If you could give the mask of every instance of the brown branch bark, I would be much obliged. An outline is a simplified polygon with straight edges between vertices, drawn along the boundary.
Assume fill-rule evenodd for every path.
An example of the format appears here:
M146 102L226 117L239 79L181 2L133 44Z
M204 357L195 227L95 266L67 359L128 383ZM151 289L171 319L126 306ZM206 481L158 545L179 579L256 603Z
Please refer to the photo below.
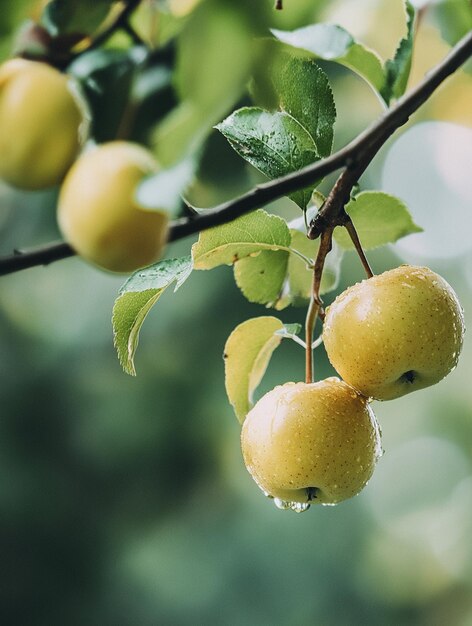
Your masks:
M324 205L317 215L315 222L311 225L310 236L316 237L327 228L345 223L344 206L350 195L350 191L382 146L393 133L407 122L409 118L434 92L444 81L472 56L472 30L454 47L440 64L425 76L421 83L402 98L372 125L342 149L331 156L306 167L298 171L258 186L242 195L194 217L178 219L171 224L169 240L174 241L209 228L229 222L252 210L262 207L275 200L307 186L319 179L344 167L343 171ZM75 254L65 242L46 245L29 252L15 254L0 258L0 275L6 274L37 265L46 264Z

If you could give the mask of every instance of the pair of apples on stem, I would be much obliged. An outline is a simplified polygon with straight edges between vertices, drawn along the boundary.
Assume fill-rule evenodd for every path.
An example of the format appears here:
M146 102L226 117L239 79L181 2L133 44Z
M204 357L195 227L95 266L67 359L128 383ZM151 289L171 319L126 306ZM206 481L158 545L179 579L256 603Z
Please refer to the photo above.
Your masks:
M323 329L323 340L329 360L344 380L334 377L315 383L287 383L277 387L261 398L248 414L243 424L241 438L244 461L254 480L267 495L274 498L277 506L298 511L306 510L310 503L334 504L358 494L371 477L381 452L380 430L370 404L371 399L390 400L437 383L456 366L463 342L464 328L463 312L455 292L445 280L428 268L405 265L365 280L347 289L327 308Z
M103 269L116 272L130 272L153 262L161 256L168 234L168 214L163 211L148 211L141 207L135 197L137 187L144 177L157 172L158 166L152 154L140 145L124 141L116 141L96 146L87 147L89 119L88 108L76 85L69 77L43 62L12 58L0 67L0 178L19 189L38 190L61 184L58 206L58 218L59 226L65 238L80 256Z

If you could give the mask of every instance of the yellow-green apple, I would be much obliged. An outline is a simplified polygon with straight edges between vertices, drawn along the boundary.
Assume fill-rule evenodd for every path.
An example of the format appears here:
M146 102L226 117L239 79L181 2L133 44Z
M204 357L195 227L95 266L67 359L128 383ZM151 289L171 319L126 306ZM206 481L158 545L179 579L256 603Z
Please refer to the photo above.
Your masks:
M312 384L291 382L276 387L261 398L247 415L242 427L241 442L244 461L249 472L257 484L266 494L290 504L299 503L335 504L359 493L372 475L376 462L381 452L380 433L376 420L366 398L338 378L334 377Z
M86 107L70 78L45 63L20 59L13 59L4 63L0 68L0 177L10 184L22 189L35 190L50 187L60 183L79 152L85 139L88 123Z
M355 284L339 295L327 310L323 330L323 340L330 361L340 376L364 395L381 400L394 399L410 392L435 384L443 378L456 366L463 342L464 328L463 312L455 292L443 278L428 268L403 265L394 269Z
M67 174L60 193L58 207L58 224L65 238L80 256L99 267L115 272L129 272L154 262L160 257L166 242L168 233L168 212L146 210L137 203L136 189L145 176L157 171L158 167L153 155L140 145L123 141L114 141L93 148L83 153Z

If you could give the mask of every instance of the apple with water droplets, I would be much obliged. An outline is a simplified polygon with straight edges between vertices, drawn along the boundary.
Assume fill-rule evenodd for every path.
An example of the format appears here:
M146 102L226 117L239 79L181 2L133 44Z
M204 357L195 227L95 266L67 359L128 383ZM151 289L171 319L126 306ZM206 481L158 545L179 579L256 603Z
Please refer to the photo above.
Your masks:
M329 360L340 376L364 395L379 400L390 400L437 383L453 370L457 363L462 346L465 327L462 308L452 287L440 276L428 268L404 265L350 286L327 308L324 322L323 339Z
M248 470L257 484L266 494L275 498L285 508L304 510L296 504L335 504L359 493L371 477L377 460L381 453L380 431L372 410L366 398L338 378L334 377L315 383L288 383L276 387L261 398L247 415L242 427L241 442L244 461Z

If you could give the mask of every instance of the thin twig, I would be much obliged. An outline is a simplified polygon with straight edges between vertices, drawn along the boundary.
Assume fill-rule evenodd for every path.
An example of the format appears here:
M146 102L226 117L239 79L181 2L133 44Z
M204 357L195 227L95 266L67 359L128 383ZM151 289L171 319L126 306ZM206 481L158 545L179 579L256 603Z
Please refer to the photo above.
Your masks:
M313 333L318 315L323 303L320 297L320 288L322 275L326 257L332 246L332 235L333 229L329 228L321 235L319 248L313 272L313 278L312 291L307 313L305 324L305 342L306 346L305 379L306 383L312 383L314 379L313 356Z
M420 84L401 99L377 121L342 149L331 156L306 167L298 171L258 186L239 197L191 218L182 218L171 223L169 241L175 241L209 228L229 222L252 210L262 207L279 198L290 194L343 167L347 168L341 174L344 191L353 186L380 148L397 129L406 123L411 115L426 101L445 79L457 70L472 54L472 30L454 47L440 64L428 74ZM48 244L43 247L27 253L0 258L0 275L47 263L69 256L73 253L67 244ZM332 223L339 224L340 217L343 217L344 203L332 200L321 208L316 218L325 221L323 229Z
M130 34L128 27L128 21L132 13L137 7L142 0L123 0L123 7L117 14L111 23L101 31L100 31L91 39L89 44L83 49L75 53L71 54L70 62L84 53L99 47L104 43L116 32L122 28L124 29Z
M436 89L472 55L472 30L449 52L440 64L428 73L420 84L404 96L378 120L342 150L350 153L345 163L346 168L341 174L323 206L315 217L310 226L309 233L310 238L316 238L325 227L329 226L344 225L346 218L344 207L350 196L350 192L373 159L395 130L407 123L411 115L433 94Z
M131 24L127 18L121 25L122 30L125 31L135 45L141 45L145 46L146 44L144 41Z

